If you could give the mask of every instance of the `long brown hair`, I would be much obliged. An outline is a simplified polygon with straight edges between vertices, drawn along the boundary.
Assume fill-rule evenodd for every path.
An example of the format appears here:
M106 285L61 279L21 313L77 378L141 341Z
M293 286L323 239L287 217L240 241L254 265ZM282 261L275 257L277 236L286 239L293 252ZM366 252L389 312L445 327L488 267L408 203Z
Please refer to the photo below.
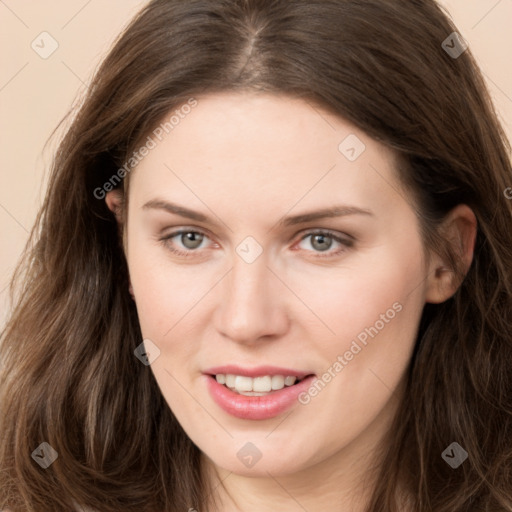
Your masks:
M397 496L399 487L412 495L411 511L512 511L512 203L503 192L512 185L510 148L472 54L453 39L456 26L433 0L152 0L121 35L97 72L56 154L51 171L47 194L11 284L12 313L1 337L0 506L16 511L67 512L77 503L103 512L204 510L211 491L201 476L199 450L189 439L166 404L150 370L132 354L142 340L135 307L129 295L127 267L115 219L98 192L119 170L138 146L172 109L206 92L253 89L299 97L325 107L396 151L400 159L398 173L414 199L426 248L449 247L438 228L446 213L460 202L471 206L478 220L478 230L473 263L464 277L455 249L447 254L461 283L454 297L441 304L425 306L409 371L406 392L392 429L368 512L398 511ZM453 470L440 455L454 441L468 452L468 460ZM49 469L42 469L30 455L44 441L59 454ZM461 55L450 54L449 48L460 48Z

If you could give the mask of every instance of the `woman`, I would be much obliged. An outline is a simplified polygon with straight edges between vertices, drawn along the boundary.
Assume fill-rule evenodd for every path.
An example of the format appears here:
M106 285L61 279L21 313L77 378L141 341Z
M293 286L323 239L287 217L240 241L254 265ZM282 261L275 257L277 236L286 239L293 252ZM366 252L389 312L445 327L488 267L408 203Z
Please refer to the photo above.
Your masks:
M18 285L14 311L2 335L0 505L15 512L75 510L216 511L318 510L454 512L512 510L512 341L512 263L511 204L506 193L512 182L510 146L497 119L479 69L452 22L434 1L152 0L125 30L100 68L55 158L48 192L14 283Z

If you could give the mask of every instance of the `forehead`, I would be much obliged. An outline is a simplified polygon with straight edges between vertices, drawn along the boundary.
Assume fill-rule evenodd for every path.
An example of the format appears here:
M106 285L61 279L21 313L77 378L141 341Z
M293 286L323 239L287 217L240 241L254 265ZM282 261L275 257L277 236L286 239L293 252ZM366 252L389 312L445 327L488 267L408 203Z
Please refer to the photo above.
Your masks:
M130 177L130 198L141 204L156 195L185 196L197 206L201 206L201 199L222 202L228 199L233 204L245 208L265 208L270 212L275 204L279 210L287 210L300 201L301 207L306 208L319 202L333 203L346 200L363 207L369 204L383 207L396 196L400 186L395 168L394 154L385 146L372 139L352 124L309 101L274 94L227 92L197 97L195 107L185 109L173 117L179 107L172 110L162 121L160 131L154 131L149 135L155 145L135 168Z

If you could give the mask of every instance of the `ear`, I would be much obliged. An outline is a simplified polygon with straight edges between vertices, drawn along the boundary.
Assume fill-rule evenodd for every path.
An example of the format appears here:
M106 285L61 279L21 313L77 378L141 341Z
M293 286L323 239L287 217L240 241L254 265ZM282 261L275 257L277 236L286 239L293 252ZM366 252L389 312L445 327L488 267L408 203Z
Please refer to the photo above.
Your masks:
M118 225L120 242L122 244L125 254L127 249L126 242L126 231L123 227L125 211L125 205L123 192L117 189L107 192L105 199L107 206L114 214ZM128 275L128 290L131 297L135 300L133 288L129 274Z
M441 231L445 236L447 243L450 243L461 261L464 275L466 275L472 263L477 230L477 220L471 208L464 204L460 204L448 213L441 226ZM454 271L448 267L448 262L443 260L439 254L432 252L429 266L425 301L431 303L442 303L454 295L460 284Z
M107 206L114 214L120 228L122 226L123 218L124 197L122 190L117 189L107 192L105 199Z

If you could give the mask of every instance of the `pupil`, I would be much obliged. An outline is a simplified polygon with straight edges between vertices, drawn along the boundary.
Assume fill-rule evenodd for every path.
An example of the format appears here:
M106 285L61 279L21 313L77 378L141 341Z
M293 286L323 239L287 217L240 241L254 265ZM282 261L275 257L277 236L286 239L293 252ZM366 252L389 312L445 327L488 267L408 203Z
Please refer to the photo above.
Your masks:
M324 243L325 245L325 239L329 239L331 237L327 237L323 235L319 234L314 236L314 240L317 241L319 238L321 244ZM322 246L324 247L320 246L320 250L325 250L329 248L330 247Z
M187 246L185 242L184 245L190 248L196 248L201 242L201 236L199 233L191 232L186 232L185 235L187 241L192 242L192 247ZM197 235L198 239L195 239Z

